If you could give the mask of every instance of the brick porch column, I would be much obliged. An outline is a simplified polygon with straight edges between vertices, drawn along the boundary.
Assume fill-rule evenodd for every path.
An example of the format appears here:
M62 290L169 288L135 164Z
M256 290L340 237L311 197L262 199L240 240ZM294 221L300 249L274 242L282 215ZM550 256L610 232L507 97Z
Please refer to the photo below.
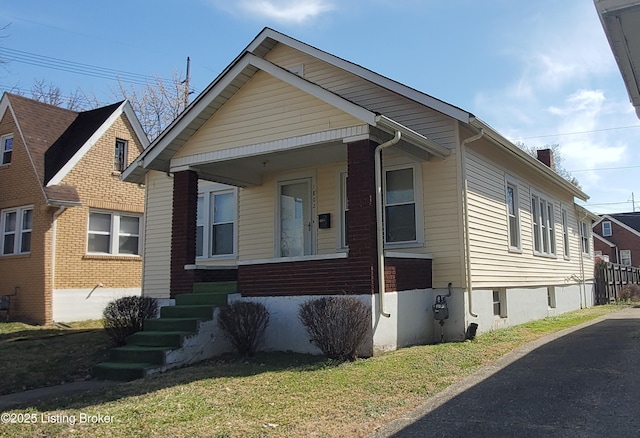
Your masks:
M194 271L185 271L184 266L188 264L195 264L196 242L197 212L198 176L196 172L188 170L174 173L171 248L170 294L172 298L181 293L189 293L193 291Z
M352 294L372 294L377 292L378 281L377 277L376 212L375 202L376 198L374 151L377 145L374 141L364 140L347 144L348 166L347 193L349 204L348 237L349 251L347 264L351 274L349 280L350 287L347 293Z

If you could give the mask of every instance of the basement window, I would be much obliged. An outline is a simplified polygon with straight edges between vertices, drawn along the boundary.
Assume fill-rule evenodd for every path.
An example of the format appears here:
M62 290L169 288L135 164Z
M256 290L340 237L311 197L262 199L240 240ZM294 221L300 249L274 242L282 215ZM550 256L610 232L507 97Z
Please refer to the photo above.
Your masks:
M493 313L496 318L506 318L507 314L506 313L506 290L503 289L499 290L492 290L493 306Z

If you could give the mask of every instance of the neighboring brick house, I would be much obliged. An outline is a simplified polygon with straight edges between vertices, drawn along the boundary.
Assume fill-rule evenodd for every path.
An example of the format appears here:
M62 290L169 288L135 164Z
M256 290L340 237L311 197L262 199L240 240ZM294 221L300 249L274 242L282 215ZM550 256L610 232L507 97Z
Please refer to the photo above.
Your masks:
M144 194L143 186L121 182L120 173L148 146L148 140L129 103L125 101L85 112L74 112L5 92L0 103L0 146L2 150L0 168L0 294L8 294L18 289L17 294L11 298L10 318L44 324L54 321L68 321L99 317L106 303L119 296L139 294L141 289L141 258Z
M607 261L629 266L640 266L640 212L632 212L630 213L619 213L602 215L601 219L593 225L594 245L595 256Z

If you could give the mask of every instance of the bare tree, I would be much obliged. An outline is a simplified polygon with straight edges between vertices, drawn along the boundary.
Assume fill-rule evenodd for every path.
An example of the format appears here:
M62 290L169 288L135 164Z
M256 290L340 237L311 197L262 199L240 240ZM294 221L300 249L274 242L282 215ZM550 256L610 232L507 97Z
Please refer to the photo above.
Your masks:
M126 86L122 81L118 80L118 89L114 94L119 98L125 98L130 102L140 121L142 126L150 140L157 138L164 129L175 120L188 104L188 94L186 90L187 84L181 80L179 74L174 72L171 79L166 80L156 76L154 81L138 88L133 85Z
M579 182L562 164L564 159L561 153L559 144L550 144L539 147L530 146L517 140L514 144L533 157L537 159L537 150L551 149L554 159L554 171L577 187L582 188Z
M32 84L30 92L31 98L40 102L64 108L75 111L82 111L97 108L101 105L96 96L91 94L86 93L79 87L74 91L68 94L64 94L58 86L51 82L48 82L44 79L38 79Z

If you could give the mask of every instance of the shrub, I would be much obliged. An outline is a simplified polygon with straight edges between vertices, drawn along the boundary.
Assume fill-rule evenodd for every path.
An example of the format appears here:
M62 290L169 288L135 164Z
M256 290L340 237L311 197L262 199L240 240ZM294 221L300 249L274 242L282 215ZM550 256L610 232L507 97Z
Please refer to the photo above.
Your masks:
M627 284L621 288L619 295L619 299L625 301L629 300L635 302L640 301L640 286L636 284Z
M310 336L310 341L319 348L327 358L343 361L347 360L354 361L357 357L357 351L364 341L366 336L370 329L371 321L371 309L356 298L350 297L325 297L308 301L300 306L299 319L306 328Z
M127 336L142 330L144 320L156 317L158 307L156 299L150 297L136 296L129 296L120 298L109 303L103 312L103 324L106 332L118 346L125 345Z
M264 305L260 303L247 301L236 301L221 308L218 317L218 324L239 354L242 355L253 356L264 341L264 335L269 322L269 313Z

